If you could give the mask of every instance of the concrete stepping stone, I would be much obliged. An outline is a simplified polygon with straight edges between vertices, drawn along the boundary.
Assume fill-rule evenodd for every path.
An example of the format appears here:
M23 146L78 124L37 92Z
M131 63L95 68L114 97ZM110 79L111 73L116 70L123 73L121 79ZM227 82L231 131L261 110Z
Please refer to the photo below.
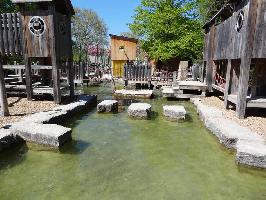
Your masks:
M118 111L118 101L114 100L106 100L102 101L102 102L98 104L97 109L98 113L117 113Z
M14 130L15 134L20 137L24 140L28 142L31 142L52 147L57 148L61 147L64 143L71 140L72 139L71 134L71 129L69 128L65 128L65 127L53 124L44 124L24 122L17 122L19 123L14 123L10 129Z
M128 112L128 116L135 119L150 119L151 115L151 105L146 103L134 103L130 105L127 111Z
M165 105L167 106L163 106L163 109L164 115L168 120L173 121L183 120L185 119L186 111L184 107L185 106L169 105Z

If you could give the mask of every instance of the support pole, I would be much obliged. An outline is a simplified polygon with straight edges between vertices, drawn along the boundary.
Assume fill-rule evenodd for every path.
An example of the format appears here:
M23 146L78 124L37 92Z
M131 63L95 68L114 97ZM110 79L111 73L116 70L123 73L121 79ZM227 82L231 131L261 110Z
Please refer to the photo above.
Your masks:
M247 22L246 31L245 42L241 59L240 73L239 84L236 109L237 117L241 118L241 119L245 117L247 102L247 94L248 88L249 76L251 61L253 50L255 35L255 31L257 14L258 0L250 0L250 4Z
M209 92L212 92L213 76L214 62L213 60L215 47L214 43L215 39L215 26L213 25L210 29L209 43L210 47L207 49L209 49L208 56L207 66L206 75L206 83L208 87Z
M31 61L29 57L27 55L25 58L25 67L26 83L26 89L27 97L28 101L31 101L33 97L32 79Z
M48 7L49 7L49 11L51 24L50 30L51 29L50 35L51 43L52 64L53 68L52 70L53 86L54 101L56 104L60 104L61 102L61 97L60 82L59 63L58 53L56 48L56 26L55 28L56 22L56 14L54 2L51 2Z
M5 85L4 78L4 73L2 63L2 59L0 56L0 100L1 112L1 116L7 116L11 115L9 113L7 97Z
M231 72L232 65L232 61L230 60L228 60L227 67L226 78L226 82L224 96L224 104L226 109L230 108L229 107L228 97L230 88Z
M74 100L75 95L74 90L74 74L73 61L70 59L68 62L68 68L69 72L68 74L69 78L68 76L69 81L70 91L70 99L73 100Z

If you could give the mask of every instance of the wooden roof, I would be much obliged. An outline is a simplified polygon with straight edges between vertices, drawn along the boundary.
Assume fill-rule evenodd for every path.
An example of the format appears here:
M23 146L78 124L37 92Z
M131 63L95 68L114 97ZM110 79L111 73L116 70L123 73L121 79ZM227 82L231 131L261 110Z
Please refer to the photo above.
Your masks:
M73 6L71 2L71 0L11 0L13 4L14 2L15 4L26 3L31 3L48 2L55 2L56 7L62 9L63 9L67 12L66 13L70 12L73 16L75 13Z
M126 41L137 43L138 43L138 39L132 38L127 37L123 36L114 35L110 34L109 37L110 35L111 39L114 39Z

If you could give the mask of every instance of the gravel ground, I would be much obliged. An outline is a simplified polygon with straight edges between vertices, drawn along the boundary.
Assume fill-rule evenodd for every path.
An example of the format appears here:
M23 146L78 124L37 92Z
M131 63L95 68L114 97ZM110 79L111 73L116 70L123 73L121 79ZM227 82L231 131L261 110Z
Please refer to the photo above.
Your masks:
M249 128L253 131L258 133L258 134L263 136L266 140L266 118L262 117L248 116L247 118L243 119L239 119L236 117L235 110L231 110L233 109L231 108L228 110L224 108L224 104L222 98L214 97L205 97L207 98L202 98L202 103L206 105L216 107L222 110L223 111L223 115L228 118L237 122L241 125Z
M0 127L2 127L13 122L16 122L20 120L24 116L43 111L48 111L52 109L57 105L52 101L27 101L27 99L23 98L15 97L11 97L13 98L8 98L9 107L9 111L11 116L5 117L0 117Z

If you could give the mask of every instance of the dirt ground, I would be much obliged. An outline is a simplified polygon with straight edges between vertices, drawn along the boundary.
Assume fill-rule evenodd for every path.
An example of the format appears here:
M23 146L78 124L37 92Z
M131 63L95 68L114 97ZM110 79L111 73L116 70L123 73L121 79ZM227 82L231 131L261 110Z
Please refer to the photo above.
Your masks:
M263 136L266 140L266 118L264 117L260 117L248 115L248 117L244 119L238 119L236 116L235 109L234 111L231 107L229 110L225 109L223 100L221 98L217 97L205 97L207 98L202 98L202 103L206 105L216 107L222 110L225 117L226 117L237 122L241 125L249 128L253 131L258 133L258 134Z
M0 117L0 127L2 127L13 122L17 122L18 121L25 116L31 114L38 112L44 111L48 111L52 109L56 106L53 101L26 101L28 100L24 98L14 97L10 97L12 98L8 98L9 107L9 111L11 116L5 117Z

